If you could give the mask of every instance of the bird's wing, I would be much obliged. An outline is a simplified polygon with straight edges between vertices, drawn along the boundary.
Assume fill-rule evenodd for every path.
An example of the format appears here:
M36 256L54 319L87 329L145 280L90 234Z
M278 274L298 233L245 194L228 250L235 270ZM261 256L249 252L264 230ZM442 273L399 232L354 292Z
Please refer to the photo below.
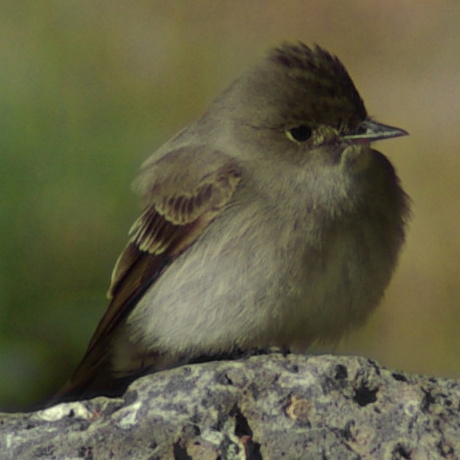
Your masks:
M85 355L70 381L60 392L65 394L74 387L87 385L91 375L108 356L110 341L113 333L126 316L132 311L139 299L169 265L182 253L196 241L204 230L230 200L241 179L241 172L235 161L219 151L197 145L197 147L186 147L171 151L159 160L146 165L137 181L137 189L142 195L146 204L142 214L130 229L130 241L120 256L114 269L109 294L111 301L90 342Z

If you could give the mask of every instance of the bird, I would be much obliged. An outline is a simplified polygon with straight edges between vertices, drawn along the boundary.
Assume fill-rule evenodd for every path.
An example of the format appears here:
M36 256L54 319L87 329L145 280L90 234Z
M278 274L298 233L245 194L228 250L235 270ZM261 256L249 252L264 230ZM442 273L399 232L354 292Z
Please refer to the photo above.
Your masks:
M232 83L210 105L209 110L155 151L143 164L133 187L143 201L141 214L131 227L128 243L115 264L109 292L110 302L74 374L55 396L54 402L120 395L136 376L234 353L276 347L305 354L314 342L335 341L363 322L379 303L394 272L405 238L411 203L388 157L370 147L372 142L406 135L407 131L377 122L370 117L352 79L339 59L319 46L297 42L278 45Z

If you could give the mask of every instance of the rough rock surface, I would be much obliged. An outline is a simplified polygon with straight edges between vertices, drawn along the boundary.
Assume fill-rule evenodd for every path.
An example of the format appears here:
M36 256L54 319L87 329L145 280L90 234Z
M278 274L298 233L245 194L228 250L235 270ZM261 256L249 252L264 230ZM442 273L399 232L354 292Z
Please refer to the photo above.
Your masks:
M122 399L97 398L89 401L62 404L32 413L0 414L0 459L151 459L335 459L460 459L460 381L411 375L388 370L365 358L332 356L308 356L272 354L233 361L221 361L187 366L143 377L132 384Z

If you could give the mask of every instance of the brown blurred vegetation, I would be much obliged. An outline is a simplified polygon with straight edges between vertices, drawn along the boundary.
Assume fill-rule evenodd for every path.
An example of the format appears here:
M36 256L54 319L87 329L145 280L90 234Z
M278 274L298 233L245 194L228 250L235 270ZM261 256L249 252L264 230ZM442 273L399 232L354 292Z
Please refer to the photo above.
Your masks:
M408 371L460 377L460 183L459 112L460 102L460 5L455 1L404 0L303 1L185 1L48 0L15 2L0 1L0 95L1 99L0 212L2 236L0 240L0 408L23 409L56 389L74 368L106 306L105 294L112 266L125 241L127 231L138 211L138 203L128 187L142 159L189 121L200 115L214 96L270 46L286 39L321 44L343 60L365 100L370 113L383 122L408 129L412 136L377 145L392 159L414 203L414 215L405 252L383 305L365 328L351 335L336 351L371 356L386 365Z

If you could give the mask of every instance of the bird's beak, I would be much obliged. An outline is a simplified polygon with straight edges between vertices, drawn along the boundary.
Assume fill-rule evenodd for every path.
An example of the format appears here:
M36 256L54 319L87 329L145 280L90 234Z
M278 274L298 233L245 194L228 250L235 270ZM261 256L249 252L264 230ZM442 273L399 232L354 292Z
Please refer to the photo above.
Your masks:
M382 124L368 119L362 122L356 131L342 136L342 138L356 143L365 142L371 142L379 140L386 139L408 135L408 132L402 129Z

